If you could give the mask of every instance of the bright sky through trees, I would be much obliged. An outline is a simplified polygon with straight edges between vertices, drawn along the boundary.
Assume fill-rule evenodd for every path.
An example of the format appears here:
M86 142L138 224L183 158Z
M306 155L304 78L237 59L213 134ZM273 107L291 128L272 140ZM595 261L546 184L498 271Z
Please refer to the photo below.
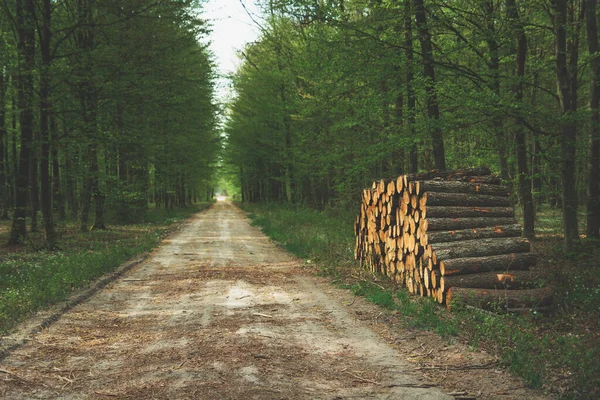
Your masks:
M220 74L229 74L235 72L239 63L237 52L242 49L246 43L253 41L258 37L259 29L253 22L247 11L251 13L254 18L260 20L258 8L253 0L209 0L204 7L205 12L204 17L210 21L213 31L210 38L211 42L211 49L215 56L218 70ZM222 100L228 93L226 80L221 79L218 84L217 93L218 97ZM247 10L244 9L244 4Z

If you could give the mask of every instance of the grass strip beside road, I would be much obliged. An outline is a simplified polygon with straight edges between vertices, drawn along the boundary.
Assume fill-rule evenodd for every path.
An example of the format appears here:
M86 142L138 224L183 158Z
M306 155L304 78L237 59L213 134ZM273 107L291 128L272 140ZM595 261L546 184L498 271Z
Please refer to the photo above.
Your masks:
M145 223L109 227L109 229L80 233L77 223L68 223L58 228L60 250L52 252L36 251L31 246L11 247L0 247L0 333L5 333L32 313L46 306L65 300L77 290L85 287L104 274L113 271L128 260L152 250L158 245L164 236L174 228L176 223L208 207L212 203L201 203L189 208L170 210L155 209L149 210ZM2 222L1 232L7 232L11 222ZM0 235L0 240L6 242L7 237Z
M544 222L539 225L545 235L534 244L539 257L538 267L547 271L547 283L554 288L556 309L549 314L506 315L494 314L456 305L451 313L429 299L412 296L403 288L398 289L392 282L363 270L353 258L354 240L352 225L356 213L336 210L320 211L311 209L274 204L243 206L256 226L290 252L319 268L320 273L331 277L332 281L384 308L396 312L406 327L433 331L449 340L458 337L469 342L475 348L482 348L496 355L507 368L521 377L532 387L544 389L560 399L600 399L600 351L598 311L600 296L598 278L600 251L595 243L583 244L577 259L571 254L562 254L555 249L560 248L560 237L551 235ZM541 216L554 223L559 215L548 213Z

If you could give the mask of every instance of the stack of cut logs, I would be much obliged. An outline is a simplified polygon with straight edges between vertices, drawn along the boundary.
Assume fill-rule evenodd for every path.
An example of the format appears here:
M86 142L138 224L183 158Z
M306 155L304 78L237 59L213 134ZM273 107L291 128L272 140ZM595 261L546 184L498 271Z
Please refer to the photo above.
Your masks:
M508 191L501 183L499 178L485 167L451 172L432 172L403 175L394 180L383 180L373 183L372 188L363 190L361 210L355 225L356 242L355 257L374 272L383 274L406 287L411 293L435 298L438 302L450 305L452 299L459 299L468 304L483 308L500 308L509 312L549 306L552 301L552 289L539 287L539 279L528 269L536 263L535 254L530 253L530 241L521 237L521 226L516 222Z

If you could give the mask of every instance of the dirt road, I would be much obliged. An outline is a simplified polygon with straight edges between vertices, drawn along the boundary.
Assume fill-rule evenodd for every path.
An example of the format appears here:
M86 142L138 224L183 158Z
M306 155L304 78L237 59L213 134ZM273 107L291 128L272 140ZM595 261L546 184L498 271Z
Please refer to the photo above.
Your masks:
M77 306L0 363L0 397L8 399L346 399L452 399L439 388L432 387L413 372L413 366L372 329L373 319L356 318L360 310L347 292L336 289L302 271L300 263L275 246L257 229L250 226L243 213L228 202L220 202L197 216L142 263L82 304Z

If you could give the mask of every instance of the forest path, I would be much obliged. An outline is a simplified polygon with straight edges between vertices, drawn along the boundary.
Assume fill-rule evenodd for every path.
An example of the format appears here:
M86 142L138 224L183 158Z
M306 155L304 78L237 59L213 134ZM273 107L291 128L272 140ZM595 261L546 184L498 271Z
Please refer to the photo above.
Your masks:
M129 399L337 399L354 398L393 399L451 399L408 372L412 368L364 322L355 317L356 306L349 307L352 296L303 271L298 261L274 245L256 228L251 226L244 213L229 202L218 202L208 210L195 216L184 228L169 238L145 261L82 304L78 305L27 344L16 350L0 364L0 397L10 399L106 399L110 398Z

